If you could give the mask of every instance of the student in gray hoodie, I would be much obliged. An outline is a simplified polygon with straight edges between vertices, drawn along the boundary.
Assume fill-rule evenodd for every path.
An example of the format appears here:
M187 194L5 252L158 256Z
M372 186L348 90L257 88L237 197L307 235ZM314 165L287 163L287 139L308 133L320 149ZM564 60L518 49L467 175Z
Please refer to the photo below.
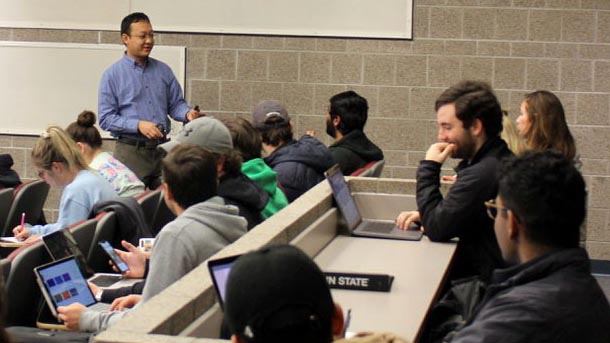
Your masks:
M151 255L150 268L139 304L143 303L160 292L198 266L208 258L246 233L247 221L239 216L237 207L225 204L224 200L217 196L216 160L213 154L197 146L184 144L174 147L162 163L164 197L169 209L177 215L176 219L165 226L157 236ZM65 307L58 307L59 317L69 329L92 332L102 331L124 316L128 311L101 312L89 310L80 304L72 304Z

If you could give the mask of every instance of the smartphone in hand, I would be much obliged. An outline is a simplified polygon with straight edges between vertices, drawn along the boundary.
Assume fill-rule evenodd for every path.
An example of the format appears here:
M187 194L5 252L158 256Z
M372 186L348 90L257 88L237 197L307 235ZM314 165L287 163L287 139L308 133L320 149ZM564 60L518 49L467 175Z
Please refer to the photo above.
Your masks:
M112 261L114 265L118 268L121 273L123 274L128 271L129 271L129 267L128 266L118 255L114 250L114 249L110 243L106 241L100 241L98 243L108 255Z

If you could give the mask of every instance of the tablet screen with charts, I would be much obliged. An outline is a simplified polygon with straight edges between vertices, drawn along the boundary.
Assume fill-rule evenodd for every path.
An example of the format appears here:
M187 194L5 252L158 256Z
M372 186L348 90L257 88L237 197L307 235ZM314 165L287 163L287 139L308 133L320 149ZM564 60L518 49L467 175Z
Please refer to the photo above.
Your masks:
M42 292L54 315L58 315L56 310L58 306L66 306L76 302L80 303L85 306L90 306L96 303L94 296L91 292L75 258L73 257L69 257L38 267L34 269Z

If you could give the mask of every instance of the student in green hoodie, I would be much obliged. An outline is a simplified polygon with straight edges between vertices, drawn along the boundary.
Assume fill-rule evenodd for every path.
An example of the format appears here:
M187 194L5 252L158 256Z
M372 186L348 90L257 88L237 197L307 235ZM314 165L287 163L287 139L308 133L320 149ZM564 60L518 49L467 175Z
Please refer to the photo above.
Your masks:
M236 117L228 117L221 120L229 130L232 137L234 148L241 156L243 160L241 169L242 173L259 185L270 196L265 208L261 211L261 215L266 219L279 211L288 205L288 201L277 180L277 173L267 165L261 157L261 139L260 135L250 122L242 118Z

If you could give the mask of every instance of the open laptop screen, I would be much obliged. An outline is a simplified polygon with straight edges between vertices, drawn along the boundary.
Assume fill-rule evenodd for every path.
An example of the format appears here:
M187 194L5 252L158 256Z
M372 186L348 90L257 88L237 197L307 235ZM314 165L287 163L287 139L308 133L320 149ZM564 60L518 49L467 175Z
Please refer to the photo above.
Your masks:
M361 223L362 219L354 200L350 192L349 186L345 180L344 176L337 164L328 170L325 174L333 193L336 202L347 223L348 229L352 231Z
M213 282L215 287L220 306L224 308L224 304L226 292L226 287L230 272L232 266L235 261L240 255L236 255L229 257L213 260L208 261L208 268Z
M66 306L78 302L85 306L89 306L96 303L95 299L89 288L76 260L73 256L36 268L36 275L40 278L41 284L45 289L49 299L53 304L56 309L59 306Z
M79 266L84 275L88 277L92 276L95 273L86 265L86 260L76 241L76 240L68 228L65 228L45 235L42 238L44 244L51 257L55 260L63 259L69 256L74 256L76 259Z

